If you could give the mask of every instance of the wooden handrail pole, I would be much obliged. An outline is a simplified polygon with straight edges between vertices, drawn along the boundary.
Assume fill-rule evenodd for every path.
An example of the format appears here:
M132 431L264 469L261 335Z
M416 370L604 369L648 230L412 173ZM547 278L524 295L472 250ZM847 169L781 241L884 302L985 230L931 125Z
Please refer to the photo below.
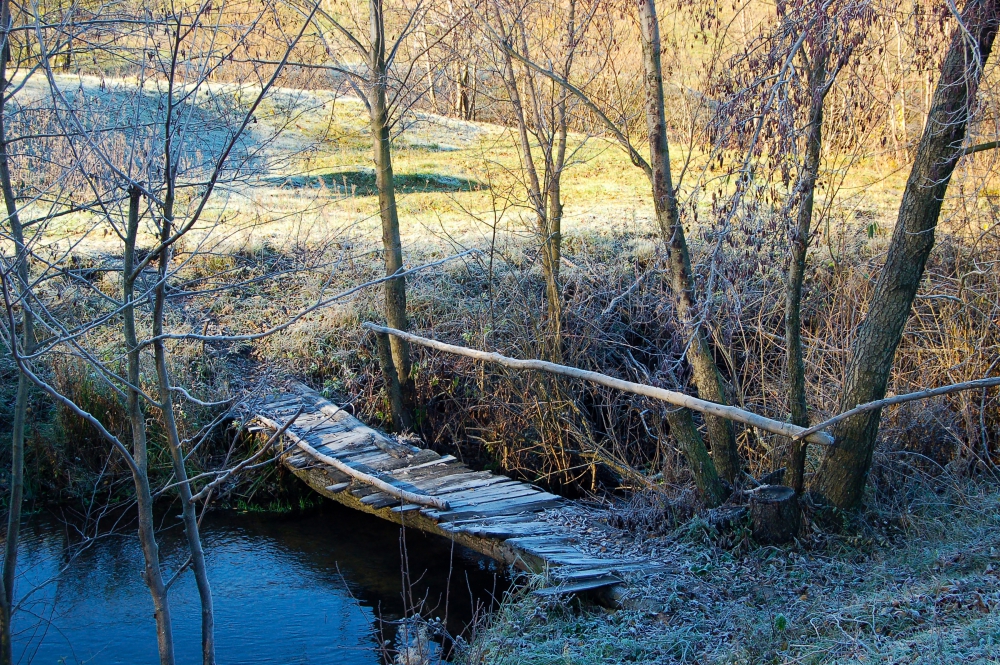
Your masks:
M721 417L755 427L772 433L791 438L804 432L806 428L775 420L735 407L711 402L678 392L619 379L600 373L540 360L524 360L512 358L493 352L487 352L454 345L366 322L363 327L374 332L394 335L410 342L441 351L519 369L536 370L583 380L628 392L648 397L703 413ZM808 442L826 445L833 445L833 437L824 432L815 431L804 437Z

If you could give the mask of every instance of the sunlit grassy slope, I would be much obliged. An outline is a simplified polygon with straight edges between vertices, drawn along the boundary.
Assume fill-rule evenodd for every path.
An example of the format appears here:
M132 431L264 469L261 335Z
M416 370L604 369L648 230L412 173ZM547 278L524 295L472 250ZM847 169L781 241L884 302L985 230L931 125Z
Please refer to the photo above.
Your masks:
M328 92L284 89L273 94L258 111L233 160L243 167L243 180L217 190L200 230L188 240L199 243L218 219L224 223L210 234L229 246L265 242L281 245L293 235L296 242L327 242L334 237L348 236L355 245L378 241L380 234L366 106L358 99ZM530 234L534 222L527 205L521 161L511 130L495 125L465 121L412 111L398 119L393 137L395 179L405 249L419 253L457 246L481 246L499 233ZM577 239L624 232L641 236L655 232L649 187L641 170L631 164L619 146L606 138L573 135L562 190L565 209L563 229L570 255ZM862 216L890 223L905 172L881 159L830 158L821 187L838 189L834 221ZM154 118L158 92L149 83L137 102L134 82L68 76L57 79L69 96L86 95L87 103L100 102L99 113L112 117L139 104L148 120ZM686 199L698 187L699 226L715 222L709 204L713 193L732 192L732 180L706 166L705 153L697 148L692 156L679 136L671 149L675 175L684 172L680 193ZM49 241L75 242L88 235L81 248L112 251L114 238L91 231L96 220L84 213L63 218L50 226ZM190 138L187 147L195 157L217 155L228 128L218 120ZM19 94L25 103L43 101L48 91L44 81L35 78ZM246 103L253 94L219 85L211 88L215 96ZM189 180L203 178L204 170L194 169Z

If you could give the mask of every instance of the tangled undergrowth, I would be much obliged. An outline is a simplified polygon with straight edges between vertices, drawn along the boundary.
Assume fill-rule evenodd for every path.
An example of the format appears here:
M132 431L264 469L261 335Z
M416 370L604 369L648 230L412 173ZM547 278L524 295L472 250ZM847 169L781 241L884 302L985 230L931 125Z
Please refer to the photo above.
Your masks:
M690 480L664 421L664 405L645 398L541 374L509 372L503 368L413 347L420 433L429 444L478 467L497 469L572 495L659 484L681 492ZM681 357L685 341L675 326L670 293L661 274L657 236L621 228L614 233L567 236L564 286L563 363L623 378L692 391ZM996 272L974 269L1000 259L1000 244L989 236L966 242L958 232L944 236L929 265L927 278L899 351L890 389L898 393L991 375L1000 343L1000 281ZM427 337L522 358L544 355L543 284L528 246L511 240L470 261L409 279L410 328ZM856 305L868 300L886 238L870 236L863 225L844 225L842 248L818 247L811 262L804 305L807 376L814 421L837 413L839 388L854 329L864 313ZM717 301L712 318L717 360L727 380L732 403L781 421L788 418L784 391L783 286L779 261L768 269L760 262L751 274L736 275ZM360 328L360 322L380 319L381 295L374 289L262 344L253 354L260 360L277 358L330 396L348 402L368 420L388 426L388 404L372 341ZM996 463L1000 412L996 390L961 393L885 411L879 454L904 458L933 476L949 466L975 474ZM781 466L786 440L746 428L738 439L747 472L757 478ZM741 248L721 253L720 269L749 263ZM810 450L809 466L814 469L821 451ZM354 278L377 274L377 265Z
M681 455L671 444L662 404L645 398L539 374L518 373L413 346L420 435L432 448L455 454L474 467L500 470L573 496L656 486L676 497L688 491L690 478ZM681 360L685 340L675 326L671 294L663 277L659 238L641 221L565 235L563 363L639 382L692 390ZM376 425L389 426L388 403L373 341L360 328L361 321L381 319L381 289L372 287L309 315L274 337L228 343L175 342L170 352L178 384L208 400L249 395L277 374L297 375ZM183 279L168 318L175 328L203 334L257 333L283 321L296 309L314 303L321 286L330 294L378 277L382 262L366 244L335 241L277 243L264 239L208 254L177 254ZM990 234L973 237L957 230L942 234L898 355L891 389L900 392L990 375L1000 343L1000 274L975 268L1000 259L1000 242ZM480 253L408 279L410 328L429 337L521 358L540 357L544 353L547 324L539 319L544 289L532 245L509 233L500 234ZM698 266L714 265L730 281L714 303L712 318L717 360L726 377L732 403L777 419L787 419L783 372L783 288L780 256L767 263L750 259L759 251L737 241L711 257L705 240L691 242ZM880 261L886 238L861 223L842 223L816 246L810 263L804 307L809 392L815 419L838 412L837 395L851 340ZM996 463L1000 408L994 390L957 394L890 410L885 413L878 456L900 460L932 477L946 470L973 477ZM76 452L53 450L53 441L86 442L94 437L68 417L35 418L35 474L84 489L98 474L123 471ZM71 363L48 369L58 384L98 410L118 432L121 405ZM746 428L738 438L747 472L757 478L781 466L785 440ZM199 468L208 468L253 450L223 423L216 423L217 441L200 451ZM178 416L187 438L214 420L217 414L181 403ZM93 294L68 282L52 296L64 307L94 307ZM409 253L412 265L441 258L443 251L429 246ZM95 268L88 274L94 286L114 292L113 275ZM892 465L883 463L872 475L874 491L893 479L880 475ZM114 354L120 342L110 339L93 342L105 354ZM107 262L99 256L79 261L84 268ZM240 501L257 494L249 485ZM813 468L821 451L810 450Z

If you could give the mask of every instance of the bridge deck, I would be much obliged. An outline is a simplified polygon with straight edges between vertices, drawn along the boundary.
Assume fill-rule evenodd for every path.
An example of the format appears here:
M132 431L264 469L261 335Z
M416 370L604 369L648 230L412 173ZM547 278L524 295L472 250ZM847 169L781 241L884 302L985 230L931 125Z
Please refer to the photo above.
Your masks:
M554 585L549 592L574 592L620 584L624 572L650 569L649 561L604 558L584 552L572 530L543 512L571 509L571 502L529 484L488 472L471 470L452 457L406 444L375 430L303 385L291 382L282 393L265 400L256 410L259 420L269 428L277 430L299 413L284 435L295 445L282 458L283 463L317 492L344 505L414 528L443 536L490 557L525 570L547 572ZM386 491L413 498L411 503Z

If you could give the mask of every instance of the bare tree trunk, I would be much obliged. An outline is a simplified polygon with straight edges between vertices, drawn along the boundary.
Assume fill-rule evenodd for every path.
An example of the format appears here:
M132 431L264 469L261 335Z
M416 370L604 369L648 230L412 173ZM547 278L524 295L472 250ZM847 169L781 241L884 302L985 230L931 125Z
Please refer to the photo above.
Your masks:
M713 508L722 504L726 498L726 493L720 479L715 465L706 448L689 409L677 408L668 410L666 418L672 434L677 441L693 473L696 485L703 500L708 507Z
M477 114L477 96L479 87L478 68L478 54L473 58L470 70L470 76L471 82L468 91L469 107L467 120L475 121Z
M786 369L788 384L788 395L792 423L804 427L808 427L808 407L806 398L805 373L801 335L801 300L808 248L810 240L815 188L819 173L822 148L823 109L827 87L826 77L828 50L821 46L822 51L817 53L808 77L808 84L812 95L806 138L806 153L799 193L800 199L796 225L791 240L791 259L787 276L785 321L786 339ZM788 472L788 485L798 493L802 492L806 450L806 441L793 440L786 465Z
M671 179L660 51L661 42L654 0L637 0L642 37L643 59L645 72L646 112L650 151L651 177L655 209L662 234L668 246L668 269L680 319L691 339L687 356L693 370L694 380L701 398L726 405L722 376L715 362L704 326L699 319L689 252ZM720 476L732 483L737 481L740 471L740 461L733 426L728 420L712 416L706 416L712 455Z
M17 564L24 484L24 439L30 382L24 372L20 371L12 425L10 489L8 500L8 520L0 585L0 665L8 665L12 662L12 644L11 625ZM16 255L16 273L21 292L22 329L21 338L24 354L31 354L35 341L33 313L31 309L29 294L30 289L28 251L12 185L6 128L7 64L10 60L9 31L12 23L9 0L3 0L0 10L0 105L0 183Z
M562 293L560 279L561 245L561 221L563 206L561 199L561 185L558 171L554 171L549 183L548 206L543 234L543 268L546 284L547 319L549 327L550 359L556 362L561 362L562 340L561 332L562 314ZM562 151L565 152L565 139L562 138ZM561 130L564 138L566 128L562 126Z
M19 542L19 533L23 500L24 438L30 382L23 372L19 374L13 420L11 459L10 488L8 499L8 515L0 593L0 665L6 665L12 662L11 622ZM18 255L17 276L22 289L22 337L23 353L31 354L34 344L33 319L28 300L28 261L22 228L19 220L10 180L5 129L0 118L0 176L8 217L11 223L16 251ZM0 77L4 76L3 67L0 67ZM6 94L0 86L0 95ZM5 112L0 104L0 114Z
M376 333L377 351L390 404L390 409L395 431L400 432L412 429L412 423L404 419L409 415L404 406L398 378L392 358L390 340L388 335L384 333Z
M546 283L546 315L550 331L550 345L545 355L557 363L560 346L561 301L558 280L558 244L552 243L551 211L555 210L561 217L562 201L545 200L552 195L559 195L559 178L547 168L548 186L544 192L532 150L528 124L528 111L520 92L512 58L508 51L504 50L504 69L502 75L517 126L518 134L518 147L521 155L522 169L527 177L527 196L535 213L537 232L540 238L543 276ZM551 167L550 153L546 157L546 166ZM496 9L498 18L501 10ZM502 20L498 20L498 25L502 25Z
M428 90L432 111L437 112L437 108L435 84L428 46L427 33L426 26L424 26L421 31L423 50L424 50L425 72L428 86Z
M152 596L157 627L157 639L161 665L173 665L175 659L171 620L166 586L163 579L156 540L150 486L148 476L148 456L146 438L145 417L140 400L140 351L136 333L134 301L134 266L136 240L139 223L139 206L141 193L138 187L132 186L130 190L128 226L126 231L123 274L123 300L126 306L122 309L124 336L127 349L127 372L129 385L127 389L127 406L132 432L133 453L136 469L133 473L138 507L138 530L145 563L144 578Z
M173 411L173 402L164 340L160 338L163 333L164 310L166 302L166 283L170 263L171 245L167 242L173 229L173 186L168 184L168 193L165 199L160 241L162 247L159 257L158 281L154 294L153 329L153 345L158 384L160 408L167 435L177 489L181 504L185 534L190 552L192 570L195 576L201 607L201 636L203 665L215 665L214 620L214 603L201 540L196 508L187 474L183 451ZM166 173L170 174L169 163Z
M548 265L546 270L548 313L554 361L561 362L562 339L561 335L562 311L562 296L560 278L561 250L561 222L563 214L563 204L561 198L561 178L565 165L568 132L567 91L559 89L555 107L555 134L552 148L549 155L550 167L547 201L548 206L544 248ZM564 51L565 57L562 76L566 81L570 78L575 52L576 40L576 1L571 0L568 5L568 12Z
M394 186L387 101L386 97L387 71L385 56L385 39L382 0L369 0L371 40L370 64L371 80L369 99L376 179L383 233L384 262L387 276L403 269L403 264L398 214ZM393 360L400 385L404 408L412 413L415 402L415 391L411 370L410 350L407 341L394 337L390 341ZM390 327L407 330L405 277L385 282L386 319ZM400 415L400 419L412 422L412 416Z
M934 245L934 232L951 176L961 156L970 113L982 75L982 65L990 55L998 26L998 0L970 0L962 14L964 28L955 30L933 97L925 127L903 195L893 236L867 315L859 330L852 349L840 402L840 411L884 397L895 354L923 273L926 261ZM873 410L843 421L834 430L836 444L828 449L812 489L832 504L843 509L853 508L860 502L870 467L880 419L881 410ZM969 35L977 41L973 47Z
M459 78L457 90L458 100L458 115L463 120L467 120L471 119L471 110L469 95L470 84L469 83L470 76L469 71L469 66L467 62L461 62L459 72Z
M896 21L897 35L896 45L897 47L897 63L900 73L899 95L900 99L900 120L902 132L903 158L905 159L909 157L910 147L907 120L906 89L906 78L909 68L904 66L902 54L902 46L903 40L901 26ZM890 101L890 107L894 106Z

